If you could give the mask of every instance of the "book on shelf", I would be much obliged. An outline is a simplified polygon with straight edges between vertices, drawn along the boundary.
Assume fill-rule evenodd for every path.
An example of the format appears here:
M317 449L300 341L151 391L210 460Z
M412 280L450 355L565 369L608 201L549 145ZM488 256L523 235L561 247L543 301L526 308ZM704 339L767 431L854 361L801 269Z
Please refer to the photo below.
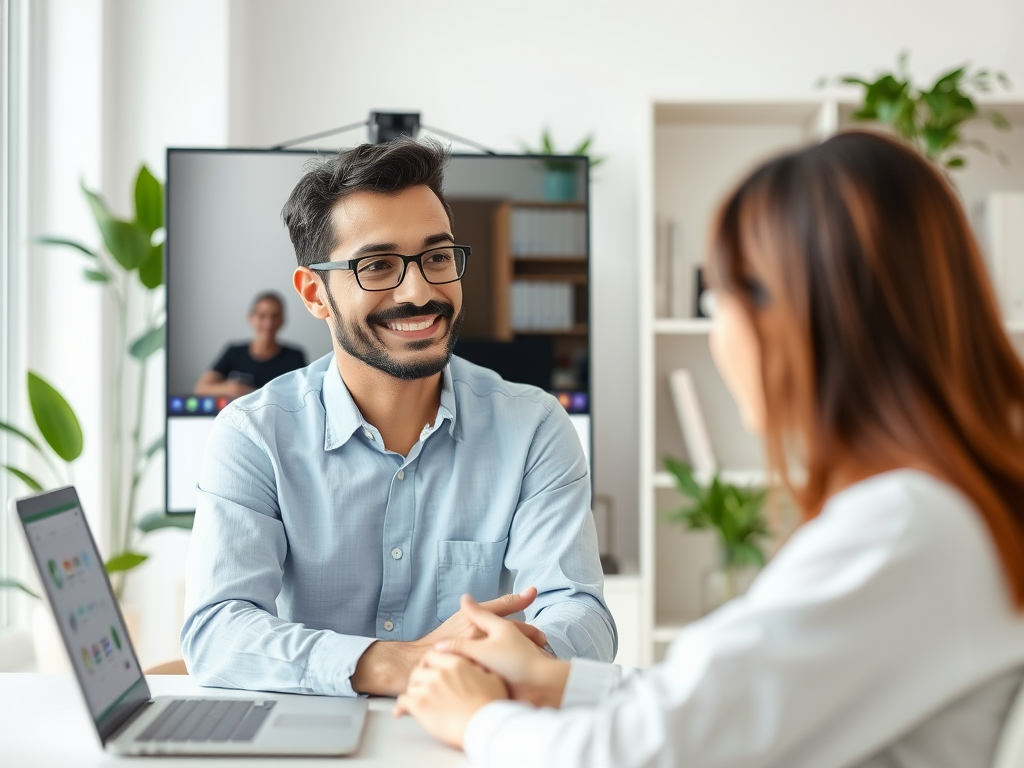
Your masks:
M568 330L574 326L574 285L568 282L548 281L514 280L511 286L511 326L514 331L543 330Z
M995 292L1005 319L1011 321L1024 321L1024 192L996 192L987 196L983 203L981 213L981 231L987 263Z
M717 468L717 462L705 420L699 402L693 377L688 369L676 369L669 373L669 384L689 459L690 466L696 474L711 478Z
M693 265L687 263L682 245L681 230L679 223L670 216L658 216L656 220L655 255L655 316L659 318L686 318L694 316L692 291L693 283Z
M513 255L518 258L543 257L572 257L585 258L587 251L586 214L585 210L542 207L515 206L511 213L511 235Z

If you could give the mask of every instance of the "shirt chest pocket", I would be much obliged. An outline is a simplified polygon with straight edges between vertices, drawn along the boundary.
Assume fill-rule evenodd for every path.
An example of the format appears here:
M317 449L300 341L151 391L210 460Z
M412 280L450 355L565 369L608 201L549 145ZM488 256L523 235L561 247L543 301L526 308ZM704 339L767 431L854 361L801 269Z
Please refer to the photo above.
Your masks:
M468 594L478 601L488 600L498 597L498 589L508 538L498 542L438 541L437 596L437 618L444 621L459 610L461 595Z

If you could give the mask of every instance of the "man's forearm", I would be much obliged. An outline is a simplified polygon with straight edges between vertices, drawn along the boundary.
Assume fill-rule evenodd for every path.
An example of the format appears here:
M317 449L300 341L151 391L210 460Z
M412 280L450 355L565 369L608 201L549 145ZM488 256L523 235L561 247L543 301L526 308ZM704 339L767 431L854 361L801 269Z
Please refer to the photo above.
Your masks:
M355 670L351 678L351 685L356 692L377 695L396 696L405 691L410 673L426 652L426 646L417 642L377 641L368 647L357 662Z

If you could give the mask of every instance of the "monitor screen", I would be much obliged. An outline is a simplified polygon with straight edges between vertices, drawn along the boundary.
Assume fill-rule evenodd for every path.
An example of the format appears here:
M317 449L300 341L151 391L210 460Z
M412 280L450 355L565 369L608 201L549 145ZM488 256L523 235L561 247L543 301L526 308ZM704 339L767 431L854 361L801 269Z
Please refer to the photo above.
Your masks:
M237 391L252 390L283 370L313 361L332 351L330 333L324 321L312 318L291 285L296 258L280 214L286 200L315 151L168 149L166 270L167 309L167 511L194 512L197 482L206 437L215 416L231 398L197 394L197 383L210 372L238 381ZM445 174L444 191L453 213L455 240L472 248L463 279L465 320L455 354L499 373L504 379L534 385L552 393L568 411L590 462L591 443L588 160L584 157L541 158L536 156L453 154ZM266 369L245 374L232 370L231 359L253 339L254 300L272 291L283 301L284 321L277 339L290 354Z

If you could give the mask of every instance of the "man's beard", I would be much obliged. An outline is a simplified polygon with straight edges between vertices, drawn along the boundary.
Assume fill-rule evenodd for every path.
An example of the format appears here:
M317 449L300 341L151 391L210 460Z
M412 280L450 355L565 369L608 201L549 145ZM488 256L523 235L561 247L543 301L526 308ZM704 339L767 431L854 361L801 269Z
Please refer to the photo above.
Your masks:
M403 304L369 315L363 324L357 321L350 324L342 320L332 294L325 280L324 285L333 317L334 335L339 345L346 353L370 366L398 379L411 380L427 378L441 372L449 362L458 339L464 318L464 308L455 316L454 307L449 303L432 300L421 306ZM374 326L426 315L436 315L448 325L443 353L433 358L404 363L392 357L383 341L371 330ZM409 351L427 349L438 342L435 338L404 342Z

